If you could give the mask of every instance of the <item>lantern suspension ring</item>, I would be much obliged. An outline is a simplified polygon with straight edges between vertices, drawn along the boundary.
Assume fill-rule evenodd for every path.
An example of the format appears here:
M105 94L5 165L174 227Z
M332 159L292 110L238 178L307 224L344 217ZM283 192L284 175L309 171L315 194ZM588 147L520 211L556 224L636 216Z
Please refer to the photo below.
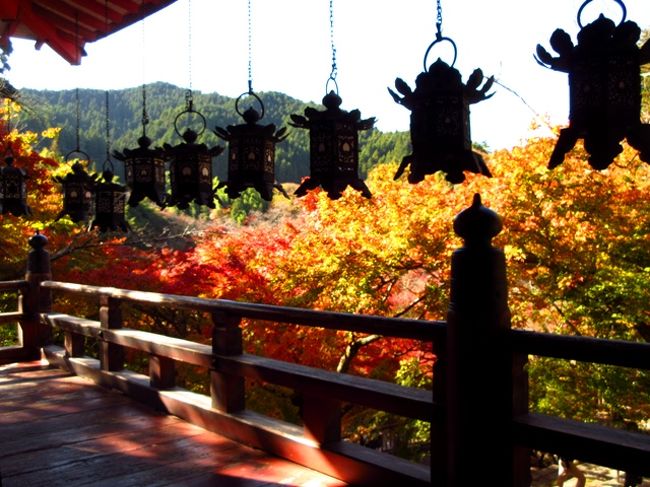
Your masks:
M587 5L591 3L594 0L586 0L581 6L578 11L577 18L577 22L581 30L584 26L582 22L582 16L583 12ZM612 0L619 5L622 11L622 18L619 25L625 22L627 18L627 9L625 5L622 0Z
M174 128L176 132L179 137L183 138L181 131L179 130L178 123L181 118L186 115L191 115L193 114L199 117L201 125L200 130L196 132L197 136L200 136L204 131L207 125L206 120L203 114L194 109L193 102L193 97L191 89L187 90L185 95L186 103L186 108L181 112L177 115L174 121Z
M449 66L454 67L455 63L457 59L457 46L453 39L446 37L442 35L442 11L441 0L437 0L437 9L436 32L436 37L434 41L430 44L425 53L423 61L424 71L425 72L429 71L428 70L427 60L430 53L434 46L445 41L451 43L453 50L453 59Z
M327 79L325 90L327 95L330 91L330 83L334 84L334 91L338 96L339 92L338 84L336 79L338 72L337 61L336 56L337 52L334 40L334 17L333 0L329 0L329 5L330 37L330 41L332 56L332 68L328 80Z

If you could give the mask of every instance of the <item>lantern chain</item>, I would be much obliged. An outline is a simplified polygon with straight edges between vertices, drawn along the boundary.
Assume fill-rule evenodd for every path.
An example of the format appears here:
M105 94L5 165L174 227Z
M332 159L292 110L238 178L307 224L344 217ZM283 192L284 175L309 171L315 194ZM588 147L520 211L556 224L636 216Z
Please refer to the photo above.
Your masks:
M80 104L79 87L77 86L75 90L76 112L76 151L80 151ZM79 13L80 12L76 11L75 16L75 42L76 54L79 58Z
M75 90L76 112L76 151L80 151L80 102L79 89L78 86Z
M252 0L248 0L248 82L249 94L253 93L252 80L252 5Z
M336 57L337 52L336 50L334 38L334 17L333 0L329 0L329 9L330 31L330 39L332 55L332 70L329 79L336 83L337 71L338 71Z
M7 114L6 129L7 135L6 142L5 157L9 156L13 156L13 150L11 144L11 119L12 113L11 100L8 98L5 99L6 105L6 116Z
M192 74L192 13L191 0L188 0L188 71L189 87L187 91L185 96L186 100L186 106L188 111L193 111Z
M109 105L109 92L107 89L105 92L105 110L106 118L105 122L106 128L105 126L106 132L106 160L105 165L108 164L110 165L112 170L112 164L110 156L110 148L111 144L110 133L110 128Z
M436 0L437 17L436 22L436 39L441 41L442 37L442 22L443 20L442 15L442 11L441 0Z
M148 116L147 109L146 76L145 65L146 57L145 18L143 18L141 22L142 22L142 27L141 31L142 41L141 40L142 46L142 117L141 121L142 125L142 136L146 138L146 127L150 121ZM144 12L144 0L141 0L141 12Z

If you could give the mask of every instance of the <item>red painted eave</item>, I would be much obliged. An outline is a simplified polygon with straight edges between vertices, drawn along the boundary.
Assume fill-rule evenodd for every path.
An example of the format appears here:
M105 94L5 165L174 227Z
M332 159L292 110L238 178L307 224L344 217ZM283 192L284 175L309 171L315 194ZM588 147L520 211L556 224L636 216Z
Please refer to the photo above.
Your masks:
M177 0L0 0L0 42L13 37L35 40L37 49L43 44L48 45L71 64L79 64L84 52L85 44L107 36L128 26L175 2Z

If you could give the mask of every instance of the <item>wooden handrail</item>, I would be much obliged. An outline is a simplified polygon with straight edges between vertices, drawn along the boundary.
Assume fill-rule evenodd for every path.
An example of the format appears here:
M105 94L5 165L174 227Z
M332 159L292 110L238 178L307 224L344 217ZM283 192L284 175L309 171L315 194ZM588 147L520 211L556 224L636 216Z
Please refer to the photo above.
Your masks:
M511 330L510 334L513 351L540 356L564 359L650 370L650 343L646 343L617 340L602 339L580 336L561 335L520 330Z
M28 288L29 283L25 280L14 280L12 281L0 281L0 291L4 292L13 291L20 291Z
M19 311L15 311L17 312L12 312L0 313L0 325L8 323L14 323L19 320L23 318L23 313Z
M428 342L444 340L446 335L445 321L431 321L397 318L390 318L372 315L363 315L295 308L283 306L240 302L229 300L201 298L195 297L94 286L54 281L43 281L42 286L49 289L83 294L91 296L106 296L120 300L143 304L159 305L210 312L220 312L242 317L331 329L383 335L392 337L413 339Z

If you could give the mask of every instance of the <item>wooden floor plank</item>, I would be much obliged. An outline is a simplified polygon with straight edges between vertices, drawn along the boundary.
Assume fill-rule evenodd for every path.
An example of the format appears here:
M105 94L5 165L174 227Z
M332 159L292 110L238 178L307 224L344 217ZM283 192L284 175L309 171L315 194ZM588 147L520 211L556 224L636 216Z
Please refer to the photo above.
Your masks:
M274 485L339 486L342 482L242 445L171 416L162 414L130 400L125 396L99 388L84 380L55 370L40 368L36 362L26 365L0 367L0 471L3 487L25 486L42 487L81 485L104 486L157 486L176 485L205 486L209 485L257 487Z

